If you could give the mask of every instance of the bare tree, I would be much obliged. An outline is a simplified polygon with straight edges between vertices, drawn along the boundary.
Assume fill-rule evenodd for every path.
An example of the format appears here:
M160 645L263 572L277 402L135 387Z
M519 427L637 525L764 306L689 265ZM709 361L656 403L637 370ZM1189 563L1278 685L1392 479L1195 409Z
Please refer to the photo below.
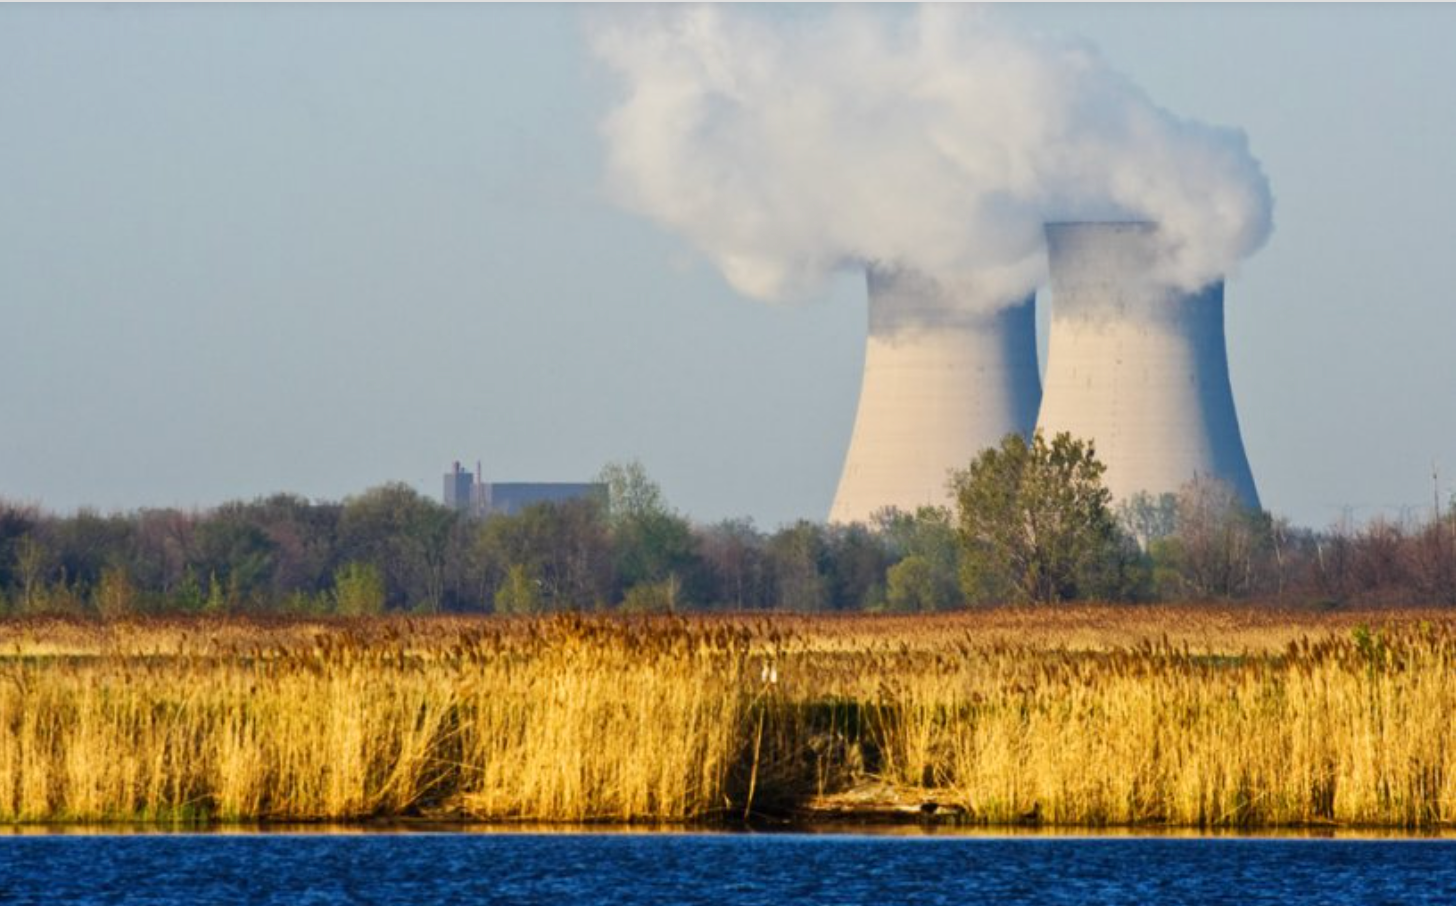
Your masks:
M1272 552L1271 521L1267 514L1248 507L1229 484L1213 478L1197 477L1182 488L1177 499L1177 526L1168 555L1186 593L1199 597L1231 597L1249 594L1256 591L1264 562Z

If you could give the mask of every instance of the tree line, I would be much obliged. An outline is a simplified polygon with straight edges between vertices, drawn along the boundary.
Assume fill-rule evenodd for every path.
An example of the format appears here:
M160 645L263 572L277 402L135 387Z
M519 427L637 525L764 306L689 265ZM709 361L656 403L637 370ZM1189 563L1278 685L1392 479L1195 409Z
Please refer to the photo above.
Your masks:
M513 515L470 519L400 484L383 485L339 502L314 502L288 493L201 510L147 509L105 515L89 510L58 516L31 505L0 501L0 613L117 616L142 613L367 614L402 611L532 613L579 609L861 611L925 612L1004 602L1270 599L1294 604L1456 604L1456 520L1449 509L1417 524L1375 520L1359 528L1306 529L1245 506L1229 488L1213 480L1195 480L1176 493L1112 502L1093 446L1063 435L1027 440L1013 434L950 477L955 506L881 512L869 525L827 525L803 520L766 533L744 518L699 526L672 508L638 463L612 464L602 471L609 499L537 504Z

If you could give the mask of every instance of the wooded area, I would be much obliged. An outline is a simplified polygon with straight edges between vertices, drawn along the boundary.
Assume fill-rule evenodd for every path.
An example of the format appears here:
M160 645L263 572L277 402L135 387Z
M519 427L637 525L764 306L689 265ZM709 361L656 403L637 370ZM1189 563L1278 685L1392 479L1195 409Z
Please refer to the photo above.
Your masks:
M1099 484L1094 452L1073 442L1010 439L957 475L958 508L882 513L873 526L801 522L764 532L745 519L698 526L671 508L638 464L608 466L603 475L612 491L607 506L587 500L533 506L518 515L468 519L399 483L378 487L336 503L284 494L202 510L146 509L105 515L87 510L59 516L26 504L0 501L0 613L114 616L176 612L366 614L396 611L528 613L579 610L933 611L1005 601L1274 599L1287 604L1456 604L1456 520L1449 509L1423 521L1309 529L1243 507L1225 487L1194 481L1179 494L1137 498L1112 508ZM1084 489L1068 496L1074 474Z

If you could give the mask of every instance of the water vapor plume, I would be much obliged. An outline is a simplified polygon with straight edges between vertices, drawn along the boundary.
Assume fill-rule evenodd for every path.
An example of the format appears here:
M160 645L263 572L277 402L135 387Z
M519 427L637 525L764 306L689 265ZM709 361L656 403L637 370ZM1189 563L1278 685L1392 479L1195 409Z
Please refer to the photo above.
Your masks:
M926 6L908 12L847 8L791 14L738 8L698 7L618 13L596 24L593 51L621 81L620 101L603 122L610 190L620 203L687 237L744 295L785 301L812 293L833 270L874 265L933 274L960 304L988 311L1022 299L1045 280L1045 222L1071 220L1139 220L1159 223L1159 279L1191 291L1221 276L1266 242L1272 228L1270 188L1241 131L1189 121L1162 109L1087 46L1018 33L981 9Z

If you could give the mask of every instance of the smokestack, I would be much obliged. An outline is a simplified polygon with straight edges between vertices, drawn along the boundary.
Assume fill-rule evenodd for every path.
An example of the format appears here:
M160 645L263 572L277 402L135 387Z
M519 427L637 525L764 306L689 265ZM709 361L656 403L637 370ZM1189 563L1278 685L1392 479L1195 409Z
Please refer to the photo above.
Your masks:
M1062 431L1094 441L1099 459L1108 467L1103 480L1116 498L1124 499L1142 490L1154 494L1174 492L1197 476L1226 481L1248 506L1260 505L1242 441L1229 380L1223 317L1223 281L1218 280L1193 293L1180 290L1155 276L1162 263L1158 227L1148 222L1049 223L1046 228L1050 265L1052 308L1045 390L1037 427L1049 436Z
M867 522L872 514L888 505L910 512L923 505L946 505L951 501L947 486L950 469L965 467L983 448L997 445L1007 433L1030 434L1041 394L1037 362L1033 297L989 313L981 306L960 305L942 284L912 270L870 267L867 272L869 325L861 392L852 436L829 518L831 522Z

